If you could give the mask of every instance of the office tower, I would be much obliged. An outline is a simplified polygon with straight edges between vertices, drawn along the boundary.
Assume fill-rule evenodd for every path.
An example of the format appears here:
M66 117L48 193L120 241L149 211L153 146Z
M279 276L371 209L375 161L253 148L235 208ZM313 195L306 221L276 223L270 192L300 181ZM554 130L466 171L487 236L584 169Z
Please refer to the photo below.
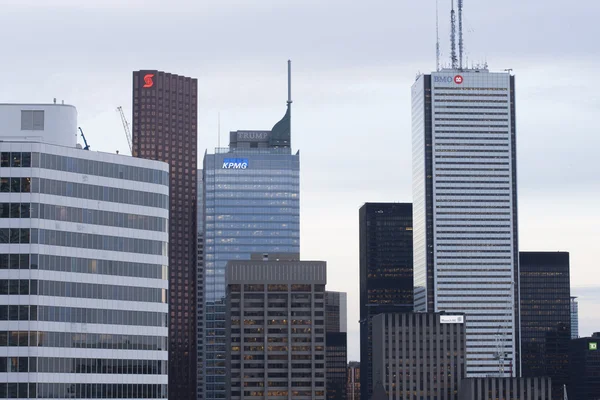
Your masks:
M227 296L227 364L230 375L225 398L233 400L245 398L282 399L307 399L326 400L325 333L325 301L326 263L318 261L298 261L298 255L275 254L269 255L258 254L253 261L228 261L226 272Z
M142 70L133 73L133 124L132 133L134 157L164 161L170 165L169 239L169 396L179 400L196 400L197 361L196 340L196 324L197 218L197 80L160 71Z
M167 271L169 172L167 164L120 155L86 151L77 145L77 110L69 105L0 105L0 319L2 326L0 333L0 398L141 398L146 399L167 398L167 340L168 336ZM92 147L97 139L89 138Z
M418 77L412 88L414 228L415 310L419 312L466 312L467 354L467 377L503 376L519 376L518 287L518 265L516 157L515 78L509 73L492 73L486 69L443 70Z
M403 400L409 398L448 400L456 400L460 383L465 376L465 336L464 315L447 315L436 313L387 313L377 315L373 319L373 387L381 385L390 400Z
M497 377L489 377L487 378L469 378L462 381L458 399L461 400L490 400L507 399L530 400L552 400L552 379L547 377L523 378Z
M523 377L534 377L547 376L552 378L554 399L559 400L563 398L562 387L568 382L569 372L569 343L571 339L570 318L570 286L569 253L565 252L520 252L521 340L521 369Z
M348 363L347 374L347 388L346 392L347 396L347 400L359 400L361 395L360 382L360 362L352 361Z
M236 131L230 133L230 146L224 149L216 149L215 154L205 154L203 167L204 181L205 215L204 238L205 242L204 295L204 387L206 400L221 399L225 394L225 386L228 379L225 364L225 267L228 260L249 260L252 253L300 253L299 197L300 191L300 164L299 153L292 154L291 146L291 100L288 99L288 109L283 118L269 131Z
M572 295L570 304L571 324L571 339L575 339L579 338L579 332L578 309L578 304L577 297L573 296Z
M596 400L600 398L600 352L599 348L600 342L600 333L594 333L592 337L575 339L570 342L570 382L568 386L568 393L569 399L584 400Z
M339 292L327 291L325 297L326 339L326 374L327 380L326 387L328 400L346 400L347 362L347 294L343 292Z
M197 395L198 399L204 399L204 391L203 387L204 381L202 376L203 368L203 356L204 352L203 341L204 324L203 323L203 308L204 304L203 297L204 289L203 285L204 279L204 210L203 179L202 170L198 170L197 177L198 181L197 186L197 241L198 245L197 252L197 291L196 295L197 307L197 379Z
M361 400L371 400L372 391L372 363L371 359L372 345L371 329L373 316L387 312L409 312L413 310L413 294L412 205L403 203L365 203L359 211L360 239L360 309L361 385Z

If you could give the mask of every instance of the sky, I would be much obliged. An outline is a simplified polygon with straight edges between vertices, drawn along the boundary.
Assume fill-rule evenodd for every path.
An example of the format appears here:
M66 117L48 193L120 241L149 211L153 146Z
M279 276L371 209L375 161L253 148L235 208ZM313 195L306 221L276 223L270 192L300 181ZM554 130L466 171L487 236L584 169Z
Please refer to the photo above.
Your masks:
M157 69L199 78L199 155L217 148L220 122L222 146L232 130L270 129L284 114L287 93L286 60L292 59L293 78L292 145L301 152L301 257L306 260L328 261L328 289L348 292L349 359L359 359L358 308L358 208L365 202L412 202L410 88L417 75L435 70L435 1L379 0L242 0L159 0L0 0L0 103L50 103L54 97L78 108L79 123L94 151L128 153L127 142L116 107L121 105L131 121L132 70ZM464 19L465 54L470 63L487 63L493 72L511 68L516 76L520 250L529 251L570 251L572 294L580 296L580 334L584 336L600 330L600 273L598 269L600 228L598 161L600 138L597 121L600 108L600 80L596 79L600 56L597 44L600 1L573 0L567 8L562 0L466 1ZM449 60L449 0L439 0L442 62Z

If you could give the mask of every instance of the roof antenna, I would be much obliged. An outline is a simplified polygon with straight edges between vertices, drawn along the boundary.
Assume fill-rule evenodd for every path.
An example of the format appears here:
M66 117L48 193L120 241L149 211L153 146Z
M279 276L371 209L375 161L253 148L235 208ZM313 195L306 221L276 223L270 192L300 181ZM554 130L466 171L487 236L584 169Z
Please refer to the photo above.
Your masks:
M288 98L287 102L288 108L291 108L292 101L291 96L291 60L288 60Z
M457 69L458 65L456 50L456 15L454 7L454 0L452 0L451 19L451 65L452 69Z
M459 64L461 71L463 68L463 52L464 48L463 37L463 0L458 0L458 33L459 37L458 41L459 49Z
M440 46L439 25L439 0L436 0L436 39L437 37L436 46L436 70L440 72Z

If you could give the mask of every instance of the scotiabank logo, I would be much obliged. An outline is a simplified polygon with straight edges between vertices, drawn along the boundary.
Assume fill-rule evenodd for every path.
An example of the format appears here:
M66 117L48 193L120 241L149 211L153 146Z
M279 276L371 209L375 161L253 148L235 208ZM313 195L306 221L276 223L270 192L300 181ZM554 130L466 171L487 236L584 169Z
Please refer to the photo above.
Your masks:
M457 84L462 84L464 80L462 76L460 75L456 75L454 78L454 82Z
M145 83L143 87L145 88L149 88L153 86L153 80L154 74L146 74L144 77L144 83Z

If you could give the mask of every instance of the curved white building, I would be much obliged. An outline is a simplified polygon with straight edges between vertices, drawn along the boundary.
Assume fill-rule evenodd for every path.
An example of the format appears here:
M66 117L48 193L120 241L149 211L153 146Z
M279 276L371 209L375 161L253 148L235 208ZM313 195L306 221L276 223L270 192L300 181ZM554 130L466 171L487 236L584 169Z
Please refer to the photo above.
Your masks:
M0 398L129 398L144 399L167 398L167 315L168 205L169 199L168 164L126 156L87 151L77 148L77 113L75 107L64 105L0 105Z

